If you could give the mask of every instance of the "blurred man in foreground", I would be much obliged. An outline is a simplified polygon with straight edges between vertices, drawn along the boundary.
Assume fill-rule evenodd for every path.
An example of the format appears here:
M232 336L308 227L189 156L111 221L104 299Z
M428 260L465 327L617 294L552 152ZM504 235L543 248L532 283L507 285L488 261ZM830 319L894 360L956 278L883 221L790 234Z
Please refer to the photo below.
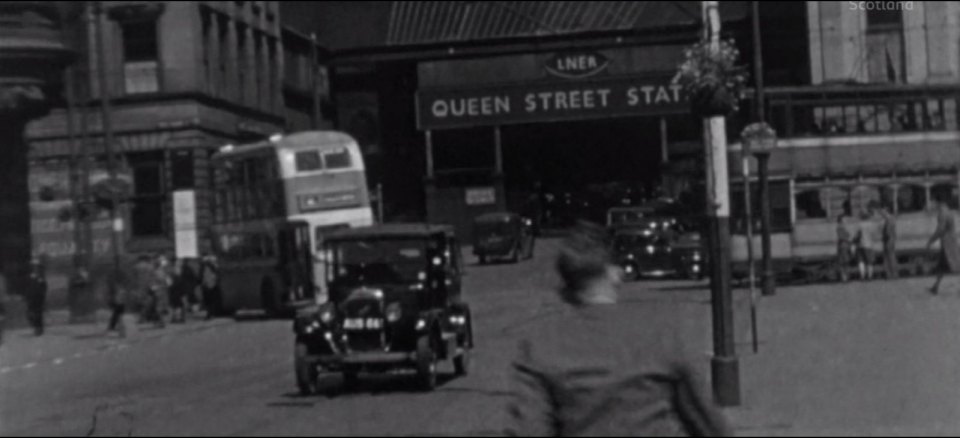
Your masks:
M559 313L537 321L520 344L519 353L513 364L514 393L509 411L512 422L508 434L520 436L730 436L727 423L706 392L706 386L676 327L676 317L651 305L624 307L617 304L620 272L612 263L603 228L581 223L563 244L556 266L565 286L559 291L568 307Z

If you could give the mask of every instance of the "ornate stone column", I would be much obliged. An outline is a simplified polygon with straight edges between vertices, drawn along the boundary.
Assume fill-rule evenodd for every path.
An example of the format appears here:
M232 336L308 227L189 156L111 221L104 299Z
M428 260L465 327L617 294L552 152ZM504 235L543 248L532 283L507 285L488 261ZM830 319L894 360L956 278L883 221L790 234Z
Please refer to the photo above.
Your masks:
M8 278L14 293L20 293L31 253L31 237L28 180L28 149L24 139L24 130L26 123L47 113L52 97L61 92L63 70L70 60L70 52L64 43L62 33L64 18L74 15L76 6L70 6L68 2L6 1L0 3L0 153L3 157L0 161L0 271Z

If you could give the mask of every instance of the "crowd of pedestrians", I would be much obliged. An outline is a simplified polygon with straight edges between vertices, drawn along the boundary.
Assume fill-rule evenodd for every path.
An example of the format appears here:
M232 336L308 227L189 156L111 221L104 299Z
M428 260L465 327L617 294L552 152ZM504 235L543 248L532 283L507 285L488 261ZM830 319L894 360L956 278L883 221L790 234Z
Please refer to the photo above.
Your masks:
M168 324L184 324L191 316L209 319L221 313L218 270L214 257L204 257L200 259L174 259L165 255L155 257L141 256L133 261L124 261L114 274L108 277L108 302L113 312L108 329L118 331L123 337L138 324L152 324L158 328L164 328ZM136 318L128 318L127 314L136 315Z
M856 265L860 280L870 280L874 278L874 267L880 262L886 279L898 279L899 269L896 252L898 237L896 219L889 206L880 204L874 201L855 219L848 213L837 218L837 267L842 281L848 281L850 276L849 272L851 265ZM927 243L927 251L931 250L934 244L939 242L938 258L936 270L937 277L929 292L937 296L945 275L960 273L960 245L958 241L954 214L947 202L937 202L937 226ZM848 205L845 211L849 211Z
M846 213L837 218L837 265L840 279L845 282L850 279L850 265L856 265L860 280L872 280L875 276L875 267L881 259L885 278L894 279L898 277L898 267L895 253L897 236L896 221L888 206L873 201L855 218L852 214Z

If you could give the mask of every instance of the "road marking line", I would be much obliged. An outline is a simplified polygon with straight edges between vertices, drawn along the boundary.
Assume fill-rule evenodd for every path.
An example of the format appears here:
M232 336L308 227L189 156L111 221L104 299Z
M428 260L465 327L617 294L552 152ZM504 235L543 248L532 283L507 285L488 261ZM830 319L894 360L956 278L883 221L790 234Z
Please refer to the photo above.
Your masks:
M14 369L7 367L0 369L0 374L5 374L10 372Z
M23 369L29 369L33 368L38 364L34 363L29 363L22 366Z
M53 365L60 365L64 363L64 359L62 358L58 358L53 361Z

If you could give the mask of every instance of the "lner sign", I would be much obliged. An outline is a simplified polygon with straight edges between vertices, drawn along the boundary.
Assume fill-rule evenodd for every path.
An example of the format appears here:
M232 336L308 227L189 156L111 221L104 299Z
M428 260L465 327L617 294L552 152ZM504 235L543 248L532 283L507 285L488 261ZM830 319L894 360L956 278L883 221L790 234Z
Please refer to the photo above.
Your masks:
M479 89L422 89L417 94L417 115L418 127L423 130L571 120L663 114L684 113L689 110L681 85L671 83L669 76L614 78L588 81L506 85Z

